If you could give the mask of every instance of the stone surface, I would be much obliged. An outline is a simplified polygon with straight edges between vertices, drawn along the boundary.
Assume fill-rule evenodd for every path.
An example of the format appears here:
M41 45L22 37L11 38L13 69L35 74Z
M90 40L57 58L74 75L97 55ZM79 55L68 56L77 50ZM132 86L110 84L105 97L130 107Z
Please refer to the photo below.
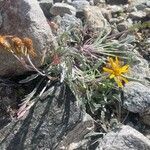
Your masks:
M72 1L73 0L64 0L63 2L70 4Z
M84 0L76 0L71 3L75 8L76 8L77 12L83 12L84 8L85 7L90 5L88 1Z
M50 12L50 8L51 8L53 4L53 0L41 0L39 1L40 7L41 7L43 11L45 16L47 17L45 18L51 18Z
M136 82L128 82L130 83L126 84L123 90L123 107L127 109L129 111L136 113L143 113L147 110L146 109L150 108L150 91L149 87L147 87L140 83Z
M2 16L0 12L0 28L1 28L3 20L2 21Z
M10 80L2 79L0 77L0 129L1 129L5 126L11 121L14 114L14 111L13 110L17 109L17 104L21 98L21 94L18 93L21 93L22 89L21 87L17 86L17 84L13 82L8 81Z
M85 20L87 25L89 28L94 30L95 31L100 31L104 29L104 28L109 32L111 30L109 25L107 21L103 16L99 8L100 7L94 6L86 6L84 9Z
M100 8L101 11L104 17L105 17L109 22L112 17L111 11L106 9L107 8Z
M148 107L148 109L144 111L145 112L140 114L142 119L143 123L149 126L150 126L150 109Z
M106 0L106 3L111 4L117 4L115 5L122 4L126 4L130 2L130 0Z
M66 137L65 135L65 139L61 142L60 143L59 147L61 148L65 146L63 145L67 145L68 146L64 148L68 150L83 149L88 149L86 148L90 146L90 140L88 139L86 139L82 136L85 135L90 132L92 132L94 128L94 124L93 120L88 114L84 114L82 121L74 127L75 128L71 131L70 132Z
M112 18L108 21L112 24L116 24L120 22L121 21L117 18Z
M62 25L60 25L62 30L65 31L66 31L72 26L76 26L80 27L82 24L81 20L77 18L74 16L66 14L66 15L63 16L60 23Z
M129 17L135 20L137 20L145 17L146 15L147 14L143 11L138 11L134 12L131 12L129 15Z
M144 82L144 79L148 77L149 77L150 72L149 63L144 59L140 57L138 53L137 54L138 57L134 57L134 60L131 67L130 68L130 76L136 79L140 80ZM136 55L136 50L135 53Z
M28 37L32 39L35 50L39 57L35 58L34 62L38 67L40 64L40 58L39 58L44 49L51 49L55 47L56 41L54 41L54 39L52 35L51 30L41 9L39 5L37 0L31 0L33 1L25 0L20 0L22 1L14 0L10 0L8 1L4 1L2 6L1 4L0 7L1 13L3 18L2 27L0 28L0 32L1 34L10 35L15 35L21 37ZM0 49L0 75L12 75L21 74L27 70L22 67L22 66L18 60L11 54L2 49Z
M58 16L54 17L53 21L58 25L58 28L55 32L52 30L55 35L58 36L64 32L70 30L71 27L76 27L80 28L82 25L82 21L76 17L68 14L66 14L62 17Z
M98 5L106 2L104 1L106 0L93 0L94 5Z
M144 11L146 14L146 16L150 17L150 8L145 8ZM149 24L149 26L150 26L150 25Z
M149 1L147 0L130 0L132 6L133 4L133 6L138 5L143 3L147 3Z
M49 149L56 150L67 149L73 143L80 143L83 139L85 135L94 129L93 121L90 117L80 110L75 101L70 91L66 91L64 94L64 89L63 85L57 84L53 86L47 91L43 94L41 98L45 100L38 101L33 107L28 114L25 119L19 121L15 120L1 128L0 133L0 143L1 141L0 148L2 150L6 149L15 150L29 150L27 149L51 150ZM48 94L49 95L46 99L45 96ZM65 89L68 90L68 88Z
M143 11L147 6L143 4L140 4L135 6L138 11L140 10Z
M50 13L56 16L58 15L63 16L64 16L65 14L76 15L76 8L68 4L64 3L55 3L52 7L51 6Z
M123 22L118 24L117 27L118 31L121 32L128 29L129 25L128 26L129 23L125 21Z
M99 148L98 146L96 150L149 150L150 148L150 140L147 138L142 134L136 130L129 126L122 125L122 126L106 134L103 139L99 144Z
M55 4L56 3L61 2L64 0L53 0Z
M146 4L149 8L150 6L150 1L147 1Z
M116 5L112 5L107 8L113 13L119 13L124 11L123 8L123 7Z

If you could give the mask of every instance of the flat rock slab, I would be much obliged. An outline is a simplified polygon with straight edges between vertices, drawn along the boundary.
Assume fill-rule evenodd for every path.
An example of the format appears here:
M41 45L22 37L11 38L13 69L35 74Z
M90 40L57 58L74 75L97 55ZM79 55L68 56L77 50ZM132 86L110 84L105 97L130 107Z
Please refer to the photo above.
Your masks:
M39 57L35 58L34 63L38 66L40 66L40 59L42 52L46 49L52 49L56 44L52 35L51 30L41 9L37 0L10 0L8 1L4 1L0 2L0 21L0 34L5 35L13 35L21 37L28 37L32 39L35 50ZM18 61L12 55L1 48L0 49L0 75L13 75L21 74L25 71L26 71Z
M74 97L70 93L70 91L66 91L63 97L64 92L62 90L62 85L57 86L53 86L47 91L43 94L43 98L48 94L50 94L48 98L41 102L40 100L36 103L30 111L27 117L23 120L17 121L13 121L8 124L0 130L0 150L29 150L31 149L36 150L54 150L67 149L71 143L77 143L81 141L86 134L93 130L94 126L93 124L93 120L88 118L79 108L74 100Z

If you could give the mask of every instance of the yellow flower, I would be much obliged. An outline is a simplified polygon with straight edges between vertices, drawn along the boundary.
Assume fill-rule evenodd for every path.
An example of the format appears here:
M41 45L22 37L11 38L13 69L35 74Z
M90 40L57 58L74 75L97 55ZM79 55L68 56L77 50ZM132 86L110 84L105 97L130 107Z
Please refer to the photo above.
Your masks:
M128 81L127 79L123 77L123 74L128 72L129 66L130 65L127 65L121 66L121 62L117 59L119 58L117 56L114 61L112 58L109 58L108 61L108 67L103 67L103 71L109 73L110 75L109 74L110 79L114 78L114 79L118 85L119 87L123 87L123 84L128 82Z

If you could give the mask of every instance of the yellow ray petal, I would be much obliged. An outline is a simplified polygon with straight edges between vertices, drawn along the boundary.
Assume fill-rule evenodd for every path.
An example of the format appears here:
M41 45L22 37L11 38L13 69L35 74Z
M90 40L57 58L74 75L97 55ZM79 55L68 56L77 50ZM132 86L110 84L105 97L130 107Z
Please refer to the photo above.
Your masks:
M123 87L123 85L119 77L114 77L115 82L117 83L118 87Z
M110 68L103 67L103 71L111 74L112 72L113 74L113 70L109 69Z
M129 66L130 65L126 65L122 67L121 66L120 71L121 73L125 73L128 72Z
M112 74L108 77L111 79L115 77L115 76L116 75Z
M114 68L115 66L114 67L114 62L112 58L109 57L108 59L111 67Z
M115 58L115 62L118 67L120 66L120 63L117 56Z

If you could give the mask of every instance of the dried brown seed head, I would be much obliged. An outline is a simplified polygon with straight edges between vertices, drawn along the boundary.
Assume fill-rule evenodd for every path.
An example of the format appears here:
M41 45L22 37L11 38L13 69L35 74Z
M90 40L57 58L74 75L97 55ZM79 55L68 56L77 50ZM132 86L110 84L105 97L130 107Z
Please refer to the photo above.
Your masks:
M31 39L27 38L23 38L23 40L24 46L28 48L28 49L32 49L33 48L33 44Z
M9 43L7 41L5 36L1 36L0 34L0 46L4 47L2 48L10 49L11 47Z
M23 45L23 43L21 39L17 37L13 37L12 40L13 43L15 47L22 47Z
M33 47L33 43L31 39L29 38L23 38L23 41L22 39L24 46L25 48L26 46L27 52L28 54L34 57L36 56L36 55L35 51Z

